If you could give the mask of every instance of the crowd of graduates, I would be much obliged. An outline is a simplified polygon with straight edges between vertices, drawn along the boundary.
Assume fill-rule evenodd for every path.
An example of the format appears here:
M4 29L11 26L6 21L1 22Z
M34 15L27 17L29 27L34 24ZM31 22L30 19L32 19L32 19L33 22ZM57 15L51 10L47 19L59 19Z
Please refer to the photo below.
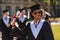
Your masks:
M0 30L2 33L2 40L13 40L13 37L17 37L17 39L15 40L54 40L54 38L53 34L49 20L48 21L49 16L52 16L48 14L45 13L49 13L43 10L45 9L40 8L40 4L36 4L32 6L27 9L30 9L30 16L32 20L33 21L28 22L28 19L26 15L24 14L26 14L25 9L25 8L20 9L15 13L17 14L14 14L11 18L9 15L9 10L3 10L3 14L1 15L3 15L1 19L0 20Z

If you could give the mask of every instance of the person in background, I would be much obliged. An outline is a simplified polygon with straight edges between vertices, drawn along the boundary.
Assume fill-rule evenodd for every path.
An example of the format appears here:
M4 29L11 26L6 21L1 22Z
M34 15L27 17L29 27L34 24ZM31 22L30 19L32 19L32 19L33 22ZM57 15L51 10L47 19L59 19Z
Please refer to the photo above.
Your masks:
M50 16L51 18L51 14L49 12L45 11L43 5L40 10L43 12L42 19L46 20L49 24L50 23L49 18Z
M51 16L46 10L45 13L46 16L45 19L48 23L50 23L49 19Z
M16 16L16 22L17 22L15 25L14 33L13 33L17 38L17 40L26 40L25 35L26 31L25 33L26 24L27 20L28 20L26 15L25 14L25 8L22 8L21 10L20 8L17 15L19 16ZM16 26L16 24L18 24L18 26Z
M13 39L11 35L12 28L10 24L11 20L11 18L9 18L9 11L7 10L3 10L3 15L1 19L0 20L0 24L2 35L2 40L12 40Z
M31 22L27 24L26 31L27 40L54 40L54 39L52 31L50 24L46 21L42 19L42 11L40 10L40 6L41 5L38 4L34 5L30 7L31 11L30 15L31 13L31 18L34 20L32 21Z

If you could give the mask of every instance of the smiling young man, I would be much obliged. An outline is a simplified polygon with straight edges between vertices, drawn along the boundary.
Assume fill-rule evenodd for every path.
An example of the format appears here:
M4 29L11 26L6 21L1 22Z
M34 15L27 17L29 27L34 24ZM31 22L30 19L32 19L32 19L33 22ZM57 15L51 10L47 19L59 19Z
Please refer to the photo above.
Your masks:
M26 32L27 36L27 40L54 40L51 28L50 24L44 20L41 19L42 15L42 11L40 9L40 5L39 4L35 4L37 5L32 5L34 6L30 7L31 11L30 15L31 13L31 18L33 18L33 22L32 20L31 22L27 24L27 34Z

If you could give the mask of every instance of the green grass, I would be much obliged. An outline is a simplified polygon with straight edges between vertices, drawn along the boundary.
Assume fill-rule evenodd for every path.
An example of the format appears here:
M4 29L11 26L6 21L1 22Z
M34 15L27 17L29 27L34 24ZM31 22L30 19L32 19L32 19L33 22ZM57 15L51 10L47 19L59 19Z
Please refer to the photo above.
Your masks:
M60 25L52 25L52 29L54 37L55 40L60 40Z

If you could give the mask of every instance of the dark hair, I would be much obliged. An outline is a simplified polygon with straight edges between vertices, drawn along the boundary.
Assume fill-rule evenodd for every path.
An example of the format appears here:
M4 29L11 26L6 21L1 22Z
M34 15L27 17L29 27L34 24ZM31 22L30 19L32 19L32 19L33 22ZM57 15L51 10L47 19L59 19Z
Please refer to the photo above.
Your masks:
M33 20L34 18L32 15L33 12L30 12L30 16Z
M41 15L42 18L43 13L40 9Z
M26 10L26 7L23 8L18 10L21 12L24 10Z
M3 10L3 13L8 12L8 10Z
M20 12L21 12L26 9L21 9Z

